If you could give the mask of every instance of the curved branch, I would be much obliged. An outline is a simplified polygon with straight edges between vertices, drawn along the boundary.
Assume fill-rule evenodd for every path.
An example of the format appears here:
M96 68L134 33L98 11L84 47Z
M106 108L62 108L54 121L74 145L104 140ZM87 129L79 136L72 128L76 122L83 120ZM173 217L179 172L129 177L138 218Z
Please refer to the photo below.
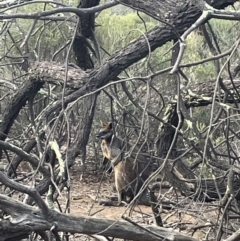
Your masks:
M36 77L33 78L28 80L27 80L18 91L14 94L10 100L10 102L4 111L2 118L2 122L0 124L0 140L5 140L11 128L14 121L22 108L30 98L34 98L34 97L40 89L43 86L44 82Z
M49 222L34 208L19 202L8 197L0 194L0 205L3 210L10 210L12 214L16 214L14 218L14 223L6 221L4 225L0 225L0 232L3 237L5 237L11 233L24 230L29 231L29 226L33 229L30 231L50 230L53 222L57 224L57 230L60 231L74 233L79 233L91 235L96 234L124 239L128 239L142 241L161 241L165 240L168 241L172 240L179 241L183 240L188 241L198 241L195 239L169 229L150 225L142 225L144 228L134 226L134 225L124 221L118 221L99 218L91 217L77 217L61 213L51 210L53 221ZM18 207L15 203L19 203L20 210L25 210L21 218L17 216L19 211ZM151 234L156 232L158 236ZM151 231L151 233L146 231L146 229Z
M88 14L95 13L114 6L118 4L117 2L113 1L111 1L98 6L93 7L84 9L80 9L75 7L67 7L59 8L42 12L40 12L29 14L23 14L19 13L15 14L0 14L0 20L7 19L16 18L33 19L37 19L51 15L59 13L69 12L74 13L79 16L83 16ZM14 7L10 7L3 10L0 12L2 13ZM35 4L35 0L31 3ZM15 6L18 7L18 5ZM28 3L29 4L32 2Z
M39 194L36 189L32 188L31 188L20 183L18 183L10 179L1 171L0 172L0 180L4 185L20 192L26 193L27 194L34 199L38 206L41 210L43 214L43 216L48 217L50 213L50 211L48 207Z
M78 86L78 90L71 94L65 97L65 103L66 105L84 95L84 94L92 92L105 85L116 78L122 71L149 54L149 44L152 51L170 41L177 38L170 26L158 26L153 29L143 36L132 42L120 51L113 55L98 68L83 74L81 70L74 70L74 73L78 73L79 78L71 78L74 87ZM161 9L161 14L163 14L162 9L172 10L174 4L175 9L172 13L172 22L174 22L174 27L178 30L179 34L183 34L185 30L191 26L201 14L201 13L196 7L185 4L181 1L176 8L176 2L168 0L162 1L154 1L154 4L150 6L146 6L145 1L141 0L135 1L119 1L122 3L126 3L133 7L137 6L140 8L145 8L147 12L152 10L153 6L155 9L152 13L158 16L159 14L158 10ZM31 74L33 78L36 73L42 80L51 81L51 79L56 79L52 72L48 70L51 68L55 68L53 63L51 66L45 64L43 69L42 63L37 63L33 68ZM48 107L44 113L45 117L52 113L55 110L61 107L62 101L55 101L53 105ZM221 8L221 6L226 6L226 2L214 0L212 5L217 8ZM60 72L56 71L57 77L63 80L64 76ZM238 0L232 0L228 2L229 6ZM167 1L169 5L164 5ZM148 42L145 41L147 37ZM183 17L185 21L182 21Z
M0 140L0 149L6 150L10 150L11 151L22 157L22 158L30 163L31 163L31 165L37 168L39 164L39 160L36 159L36 158L24 151L20 148L14 145L7 142L3 141ZM39 167L39 171L45 175L45 176L49 176L50 175L48 171L44 168L40 166Z

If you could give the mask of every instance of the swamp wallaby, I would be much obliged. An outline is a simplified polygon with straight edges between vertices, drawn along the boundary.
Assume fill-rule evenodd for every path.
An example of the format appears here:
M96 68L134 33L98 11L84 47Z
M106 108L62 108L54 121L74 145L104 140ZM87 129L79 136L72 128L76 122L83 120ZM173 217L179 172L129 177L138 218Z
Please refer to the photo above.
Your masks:
M120 204L122 201L127 202L131 202L136 194L138 193L142 186L145 180L147 179L151 172L151 169L148 162L146 160L145 156L140 154L137 147L132 150L132 146L128 143L126 143L115 136L113 132L112 123L102 123L102 128L96 137L102 139L101 147L104 157L104 161L106 161L106 158L111 161L111 164L114 169L115 181L116 189L118 193L118 203ZM145 198L147 198L147 190L145 189L140 199L143 202L147 202Z

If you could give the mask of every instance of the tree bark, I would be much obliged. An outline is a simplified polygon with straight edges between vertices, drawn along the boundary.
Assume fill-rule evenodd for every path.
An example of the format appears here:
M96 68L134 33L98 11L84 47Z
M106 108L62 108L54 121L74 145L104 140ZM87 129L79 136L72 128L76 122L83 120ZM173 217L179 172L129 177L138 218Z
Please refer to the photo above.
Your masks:
M149 45L152 51L161 46L167 42L177 38L176 32L174 32L172 26L163 24L162 26L158 26L146 33L146 35L132 42L120 51L111 56L110 58L102 63L100 67L87 71L79 70L70 68L68 75L68 81L66 85L68 89L71 89L71 93L63 98L66 106L73 101L87 93L90 93L97 90L116 78L118 74L131 65L149 54ZM21 88L13 97L10 104L6 109L3 115L2 122L0 128L0 139L5 139L13 123L19 112L29 98L34 96L42 86L44 82L48 83L61 84L65 83L65 69L59 65L46 62L38 63L36 62L31 68L26 81ZM119 1L144 11L157 19L166 20L173 25L180 35L195 22L201 14L199 10L185 1L157 1L146 2L142 0L137 1ZM62 100L60 99L48 106L42 115L42 119L47 119L57 109L61 108L62 104ZM222 8L237 2L237 0L231 0L225 1L213 0L211 6L218 8ZM89 116L89 121L85 118L85 123L87 128L86 133L90 132L92 117L94 113L94 108L90 108L91 112L83 114ZM83 137L83 141L75 145L75 147L81 145L84 149L89 135L84 135L79 131L80 137ZM93 98L91 103L88 107L94 106L96 99ZM190 103L199 103L194 98L194 102L191 102L191 96L189 97ZM211 99L209 99L203 103L206 104L211 103ZM147 37L148 43L146 41Z
M82 102L81 107L81 114L78 121L78 128L77 133L73 142L71 146L68 151L69 165L71 166L74 162L75 159L79 154L81 158L81 164L84 170L85 166L86 152L86 147L88 142L93 120L98 93L91 96L87 96ZM84 71L94 68L94 64L89 52L89 47L88 38L94 40L95 40L94 34L95 24L95 13L80 17L80 19L76 36L74 40L73 47L77 65ZM96 6L99 4L100 0L96 0L86 1L80 0L78 7L81 8L88 8ZM95 53L99 50L95 49Z
M113 55L98 68L86 73L81 73L82 78L79 82L78 89L64 99L66 104L67 104L73 101L77 98L87 93L94 91L108 83L116 77L123 70L135 62L146 56L149 50L144 37L140 37L139 39L131 43L119 52ZM174 23L174 27L178 30L179 36L202 14L193 6L191 6L187 3L180 2L177 6L171 1L169 1L169 9L173 8L176 10L171 13L171 18ZM173 39L177 40L177 36L170 25L165 25L160 27L156 27L146 34L152 51L158 47ZM154 1L154 9L162 9L160 15L166 12L166 3ZM56 101L54 105L48 108L45 113L46 116L61 105L61 101ZM145 10L147 12L152 10L152 6L146 6L143 1L137 1L138 7L141 5ZM226 2L220 1L214 1L212 6L221 8L226 6ZM45 80L44 71L41 67L41 62L37 66L37 70L41 72L41 75ZM151 12L157 19L158 15L156 10ZM207 104L211 103L208 98L201 103ZM168 146L173 135L170 130L169 135L169 140ZM192 177L193 175L189 169L187 174ZM236 1L228 1L229 6ZM189 99L194 99L194 103L196 103L195 98L190 96ZM51 75L51 71L47 71L47 75ZM76 80L72 82L77 86ZM166 129L161 133L164 135ZM173 175L172 180L176 180ZM75 70L74 72L79 72L81 71ZM34 77L34 69L32 73ZM70 76L74 76L74 74L70 74ZM170 177L172 175L165 175ZM190 191L188 186L188 193ZM162 148L163 152L164 153L164 148ZM165 150L167 150L166 146Z
M149 46L150 44L151 51L153 51L167 42L177 38L177 37L172 28L168 25L162 25L164 26L159 26L147 32L145 36L133 41L120 51L113 55L107 60L103 62L101 66L91 71L85 72L79 70L71 71L69 73L72 79L73 85L77 90L65 97L65 103L68 104L85 94L97 90L116 78L124 69L143 58L149 54ZM180 35L197 20L200 15L200 13L195 7L182 4L174 13L172 17L174 20L174 26ZM33 77L37 74L41 75L42 80L49 81L53 76L49 67L46 69L48 63L36 63L31 70L31 76ZM45 115L47 116L62 105L62 100L57 101L45 111ZM215 0L212 4L215 7L221 8L226 6L226 4L231 5L238 0L233 0L228 2ZM161 1L154 1L153 6L157 9L166 9L166 5ZM60 83L63 82L63 79L58 71L57 76L59 77ZM177 5L174 1L169 1L170 5ZM74 78L72 74L74 71L78 78ZM150 8L149 5L146 5L146 11ZM155 13L154 17L157 17L156 9L153 13ZM145 38L147 38L149 45L147 44ZM54 69L54 64L50 67Z
M0 140L5 140L7 137L12 126L20 111L29 99L34 97L43 85L44 82L37 80L35 78L31 80L27 80L18 91L14 94L10 100L10 102L6 108L5 108L0 125ZM2 153L2 149L0 149L0 161L1 159Z
M140 225L136 226L126 221L119 221L90 217L77 217L65 214L52 210L50 221L43 216L40 210L24 204L6 196L0 194L0 203L1 209L12 215L12 221L3 221L0 225L0 230L1 240L5 241L10 238L16 237L16 234L23 234L35 231L37 232L50 230L54 223L57 225L57 230L60 231L72 233L80 233L89 235L98 234L103 236L120 238L121 239L128 239L138 241L159 241L163 240L190 241L195 241L197 240L177 232L175 232L170 229L158 227L151 225L142 225L142 229Z

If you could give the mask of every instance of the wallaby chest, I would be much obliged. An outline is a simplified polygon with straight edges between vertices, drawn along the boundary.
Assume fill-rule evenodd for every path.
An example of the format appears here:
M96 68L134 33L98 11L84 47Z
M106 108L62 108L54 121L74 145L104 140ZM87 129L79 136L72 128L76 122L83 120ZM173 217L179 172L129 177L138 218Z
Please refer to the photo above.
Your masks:
M104 156L110 160L116 159L117 158L121 158L121 154L122 152L120 148L121 147L114 146L109 143L105 140L103 140L101 144L101 148Z

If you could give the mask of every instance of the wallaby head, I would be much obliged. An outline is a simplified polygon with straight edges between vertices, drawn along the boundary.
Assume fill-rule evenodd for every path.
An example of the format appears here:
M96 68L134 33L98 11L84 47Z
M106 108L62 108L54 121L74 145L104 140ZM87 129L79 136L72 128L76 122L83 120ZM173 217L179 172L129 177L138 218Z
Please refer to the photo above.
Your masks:
M104 139L106 140L111 139L112 135L113 135L113 131L112 124L111 122L108 123L102 122L102 128L98 134L96 136L97 138Z

